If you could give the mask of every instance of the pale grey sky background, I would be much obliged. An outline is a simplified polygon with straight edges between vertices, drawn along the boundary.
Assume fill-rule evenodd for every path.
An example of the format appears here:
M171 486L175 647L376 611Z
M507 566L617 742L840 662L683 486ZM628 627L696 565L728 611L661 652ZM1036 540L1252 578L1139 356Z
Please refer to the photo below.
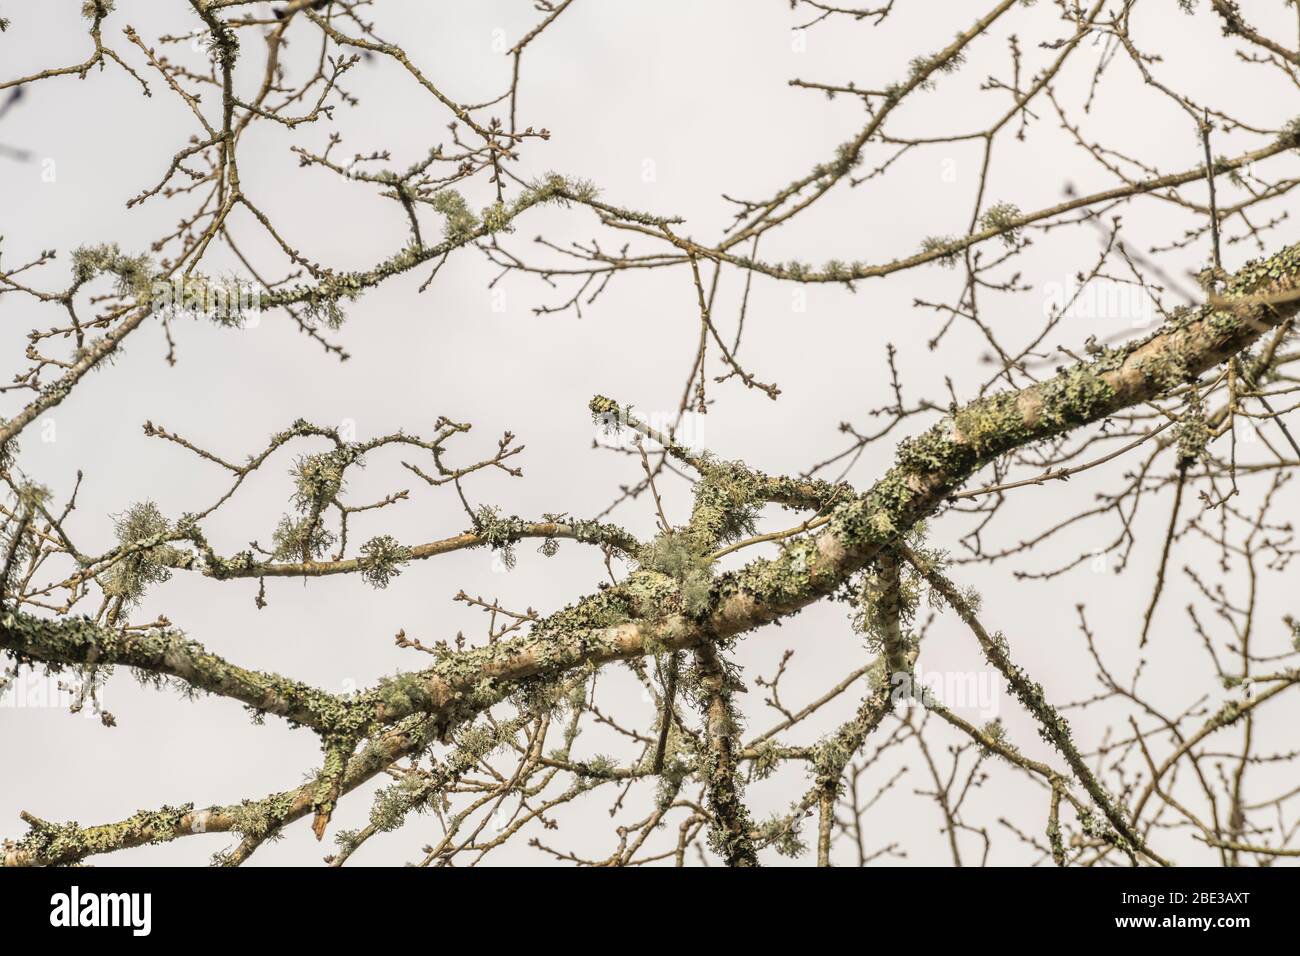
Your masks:
M522 480L488 473L466 484L472 498L523 516L596 513L638 474L631 459L593 450L588 398L601 392L653 415L676 409L700 327L689 271L620 276L583 316L531 314L572 294L521 276L505 278L503 312L485 287L497 271L472 250L455 256L422 295L423 269L366 294L336 338L353 357L341 365L276 314L241 332L185 322L176 329L178 365L168 368L161 327L138 331L115 364L96 372L22 437L21 468L63 498L84 469L74 529L100 549L112 544L112 515L150 498L171 518L207 505L226 480L219 470L141 432L148 419L231 459L250 454L293 419L354 424L358 437L429 429L439 413L476 426L448 448L451 462L477 461L507 428L525 443ZM591 178L611 203L686 217L691 235L715 237L733 210L720 196L764 196L827 158L862 125L860 103L789 87L790 78L877 88L906 74L909 59L941 49L987 6L956 0L901 0L883 27L829 21L794 42L790 28L808 18L781 0L578 0L525 55L520 119L553 132L548 143L528 143L519 170ZM848 290L755 279L741 355L752 374L783 389L779 402L727 381L692 441L770 472L797 472L845 447L838 423L872 427L867 411L891 401L884 346L896 344L907 398L973 395L989 374L980 338L960 325L934 353L926 345L941 321L912 301L953 299L962 274L931 265ZM567 543L549 560L524 543L509 574L484 550L415 563L381 593L354 577L268 582L268 608L255 608L256 581L218 582L187 573L153 589L134 619L165 613L212 651L339 691L423 662L392 645L399 628L425 642L482 634L482 618L449 600L459 590L549 612L590 591L604 574L598 553ZM232 802L295 786L319 762L315 736L272 720L254 727L238 704L142 689L122 670L104 691L116 729L51 708L0 709L0 835L21 837L20 809L50 820L109 822L163 804ZM182 104L151 76L151 100L119 68L36 84L0 124L0 143L31 152L27 163L0 156L0 232L6 265L57 248L61 262L33 280L57 288L77 244L111 241L135 251L175 222L183 206L157 200L129 212L124 201L155 182L195 127ZM244 187L308 257L340 269L372 265L406 241L399 207L319 169L300 169L290 143L320 151L331 128L344 135L339 156L387 148L400 168L446 138L447 113L393 65L370 61L344 81L363 106L295 132L256 123L240 153ZM1148 539L1123 577L1083 567L1046 583L1017 582L1009 574L1107 545L1118 529L1108 520L1008 566L954 568L954 577L984 589L987 622L1006 631L1016 657L1061 703L1090 694L1093 668L1077 631L1074 604L1084 600L1116 674L1130 672L1167 507L1157 504L1138 520ZM836 193L762 245L764 259L887 261L916 251L923 237L966 230L979 174L978 143L918 149L883 179ZM509 71L493 39L517 40L539 18L530 3L383 0L369 14L455 100L476 103L501 93ZM1156 68L1169 85L1266 129L1300 112L1293 87L1237 60L1210 12L1184 18L1171 0L1138 4L1134 30L1165 58ZM1102 47L1081 49L1055 87L1086 136L1167 172L1201 161L1194 124L1118 57L1085 114L1080 108ZM974 131L1007 107L1007 96L978 91L986 75L1008 76L1007 35L1021 37L1028 74L1053 55L1036 44L1068 35L1052 2L1014 11L973 46L967 64L901 110L893 132L934 135ZM864 658L844 605L826 603L744 639L737 656L746 677L771 676L785 647L797 649L782 699L801 707ZM1035 209L1060 201L1067 181L1086 193L1115 183L1037 100L1028 139L999 138L987 196ZM1039 328L1049 287L1067 283L1097 255L1097 233L1087 227L1040 233L1016 265L1030 291L982 299L1003 340L1019 346ZM466 521L452 490L420 488L389 451L374 455L351 491L358 502L410 487L412 500L357 520L353 541L387 531L412 544L463 531ZM0 78L79 60L89 49L77 0L0 3L13 25L0 38ZM1189 597L1179 577L1158 612L1147 690L1170 710L1223 697L1181 609ZM910 770L871 813L870 847L900 841L911 864L949 862L937 808L913 792L931 785L910 749ZM268 539L286 504L289 465L302 444L268 466L208 527L225 554ZM1047 806L1042 791L1000 767L966 812L996 837L990 863L1016 863L1027 855L996 818L1041 834ZM1122 467L1023 492L991 534L1007 544L1115 484ZM185 4L120 0L104 34L137 67L142 59L119 32L129 22L147 39L195 27ZM920 661L923 671L986 673L972 641L950 614L934 625ZM1130 245L1166 244L1195 223L1180 209L1147 198L1121 208ZM550 209L523 218L508 244L526 250L537 233L561 244L601 234L590 213ZM575 852L611 852L610 792L558 814ZM0 346L17 372L27 331L56 321L56 310L11 295L0 298ZM233 840L217 833L95 859L101 865L200 862ZM363 847L355 864L406 863L440 831L427 815ZM325 851L300 821L253 863L315 863ZM794 768L748 791L757 816L783 808L805 789ZM602 677L602 695L646 724L652 709L620 667ZM1125 318L1065 320L1051 342L1074 348L1127 327ZM1014 741L1034 757L1048 752L1010 697L996 701ZM894 445L871 445L849 477L863 488L887 467ZM1186 286L1208 252L1201 242L1160 262ZM1121 709L1074 712L1077 736L1091 746ZM331 829L364 823L373 786L343 801ZM743 277L724 274L716 314L732 330ZM638 534L652 534L653 507L643 498L615 516ZM1276 576L1260 607L1263 621L1295 610ZM1291 31L1282 3L1251 5L1258 26ZM756 686L743 700L753 732L774 722ZM1266 137L1237 134L1215 142L1216 154L1261 147ZM931 543L951 547L965 524L945 519L931 525ZM679 482L664 488L669 516L685 517L689 491ZM843 719L849 698L805 727L799 742ZM242 82L260 75L262 51L246 36ZM1283 703L1259 728L1288 748ZM519 842L488 861L546 862ZM898 764L883 763L864 779L881 786ZM1289 221L1272 234L1277 247L1296 238ZM1176 565L1213 559L1190 545ZM1229 245L1228 269L1256 250ZM1295 158L1279 157L1270 172L1295 174ZM0 415L26 400L20 392L0 398ZM644 801L631 800L616 822L634 819ZM603 737L595 731L579 751L599 753ZM788 527L789 514L773 513L768 528ZM889 155L875 146L864 167Z

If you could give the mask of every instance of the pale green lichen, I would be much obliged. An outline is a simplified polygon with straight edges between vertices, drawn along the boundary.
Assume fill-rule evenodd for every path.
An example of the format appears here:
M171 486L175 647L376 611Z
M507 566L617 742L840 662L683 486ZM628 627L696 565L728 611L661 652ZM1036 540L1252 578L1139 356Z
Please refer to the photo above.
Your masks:
M309 517L296 518L284 514L272 535L272 555L276 560L285 561L296 560L309 561L320 557L332 547L336 539L335 534L324 526L317 518Z
M796 858L807 852L807 846L800 834L799 822L797 817L774 814L756 827L755 841L759 846L772 846L779 855L789 858Z
M120 599L124 609L139 603L148 586L168 580L182 552L166 543L172 531L171 525L151 500L132 506L115 520L115 531L124 556L99 576L105 594Z
M692 538L687 532L667 531L660 535L637 555L642 568L662 574L672 579L678 588L683 611L690 615L697 615L708 609L713 578L710 558L695 548Z
M995 203L987 208L981 217L980 223L985 229L999 232L1004 243L1009 246L1014 246L1019 238L1020 232L1016 224L1022 214L1020 209L1016 204L1006 201Z
M943 266L949 268L954 266L958 260L960 250L957 246L957 240L951 236L932 236L924 238L919 249L923 255L932 256Z
M117 243L78 247L72 254L72 270L75 283L79 286L91 281L99 275L108 274L115 277L117 294L133 297L137 303L146 304L151 300L155 271L152 261L145 255L130 256L122 253Z
M115 0L85 0L82 6L81 13L85 19L99 20L104 18L115 9Z
M401 573L402 566L411 559L410 549L402 545L390 535L380 535L369 540L360 548L364 563L361 573L364 580L377 589L386 588L390 581Z

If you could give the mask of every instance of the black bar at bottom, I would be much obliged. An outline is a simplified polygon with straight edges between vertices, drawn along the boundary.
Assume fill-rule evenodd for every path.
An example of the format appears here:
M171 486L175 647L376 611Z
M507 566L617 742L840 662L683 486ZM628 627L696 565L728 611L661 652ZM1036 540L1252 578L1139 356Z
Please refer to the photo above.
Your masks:
M277 941L340 943L354 937L391 945L390 932L446 945L451 931L480 946L516 937L578 943L605 928L607 946L630 932L633 939L664 932L683 917L726 932L733 952L753 932L766 948L778 926L786 939L805 933L865 933L864 942L876 937L872 927L925 941L999 939L1001 933L1050 932L1070 941L1100 937L1184 938L1192 933L1223 941L1256 930L1283 932L1295 924L1296 883L1287 866L1268 869L951 870L927 869L808 870L779 868L742 872L647 869L616 875L574 870L500 869L427 871L412 869L117 869L0 870L0 923L8 940L43 934L112 937L129 945L136 939L227 945L241 939L263 945Z

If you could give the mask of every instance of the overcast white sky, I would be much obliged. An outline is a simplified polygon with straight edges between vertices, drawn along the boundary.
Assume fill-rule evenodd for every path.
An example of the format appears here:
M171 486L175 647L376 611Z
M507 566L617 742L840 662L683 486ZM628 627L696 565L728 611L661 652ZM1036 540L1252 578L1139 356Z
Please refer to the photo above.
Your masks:
M472 434L448 447L451 462L477 461L507 428L525 443L522 480L489 473L466 485L473 499L522 516L595 514L638 474L630 459L593 450L588 398L601 392L653 415L676 409L700 327L688 271L621 276L591 308L538 317L530 310L572 294L512 275L495 301L486 286L496 272L473 251L455 256L422 295L423 272L390 282L359 300L336 338L353 357L342 365L276 315L243 332L190 323L176 329L178 364L169 368L161 328L141 330L113 366L97 372L22 438L22 469L63 497L85 470L74 527L98 548L111 545L112 514L150 498L171 518L207 505L224 484L221 472L140 431L149 419L231 459L250 454L293 419L354 424L358 437L429 429L438 414L475 423ZM877 88L904 75L911 57L940 49L991 3L903 0L881 28L830 21L795 39L790 28L808 17L782 0L580 0L526 54L520 109L523 122L551 130L549 142L528 144L520 171L591 178L611 203L686 217L690 234L715 237L732 212L721 196L763 196L824 160L862 127L861 104L789 87L790 78ZM782 387L779 402L727 381L692 441L770 472L798 472L844 448L839 422L870 429L868 410L891 401L884 346L896 344L907 398L973 395L989 373L980 339L960 325L936 352L926 348L941 319L912 302L953 300L961 274L927 266L849 291L755 279L741 355L753 375ZM164 613L218 654L337 690L422 664L392 645L399 628L426 642L482 634L481 618L449 600L459 590L549 612L588 592L604 574L598 554L567 544L549 561L524 544L509 574L485 550L414 564L383 593L354 578L268 582L268 608L255 608L256 581L222 583L184 573L151 592L135 619ZM165 804L234 802L294 786L319 762L315 736L272 721L254 727L238 704L140 688L122 671L104 692L116 729L51 708L0 709L0 835L21 836L18 811L90 825ZM0 232L6 265L57 248L63 263L46 271L45 287L60 286L73 247L108 240L135 251L176 222L182 207L157 200L129 212L124 201L154 183L193 131L193 117L156 81L151 100L119 68L37 84L0 122L0 143L31 153L27 162L0 154ZM1139 524L1153 536L1122 577L1083 568L1045 583L1017 582L1009 574L1107 545L1117 529L1102 524L1011 568L960 568L961 581L982 587L988 623L1007 632L1015 655L1059 702L1087 695L1093 668L1076 630L1074 604L1085 600L1117 673L1130 670L1166 507L1159 504ZM967 229L979 173L978 144L918 149L882 180L838 191L797 223L764 240L764 259L885 261L914 252L924 237ZM401 211L363 187L299 165L288 145L324 148L324 123L286 131L256 123L240 153L244 187L308 257L340 269L373 264L406 241ZM516 40L538 19L530 3L382 0L371 15L457 101L478 102L499 94L509 73L493 39ZM1300 112L1293 90L1238 62L1209 12L1186 19L1170 0L1139 5L1134 30L1165 58L1157 69L1168 84L1266 129ZM1055 86L1085 135L1165 172L1201 161L1194 125L1119 58L1086 113L1080 109L1101 47L1087 47ZM967 64L900 112L895 133L949 134L973 131L1006 108L1007 96L978 91L981 79L1008 75L1007 34L1021 38L1028 73L1051 58L1037 43L1067 35L1052 2L1014 11L973 47ZM447 114L395 67L374 61L346 77L362 107L335 111L343 157L387 148L400 168L446 138ZM746 676L771 675L785 647L797 650L782 697L796 707L818 695L865 654L842 605L827 605L745 638L738 655ZM987 194L1031 210L1060 201L1067 182L1086 192L1114 185L1113 177L1076 146L1042 99L1026 140L999 139ZM1046 296L1096 257L1097 234L1088 228L1040 233L1017 266L1029 291L983 298L1003 340L1019 346L1039 329ZM466 521L452 490L417 487L392 453L375 455L352 491L358 502L410 487L412 500L358 521L353 541L387 531L412 544L463 531ZM13 25L0 38L0 79L83 59L88 47L78 0L0 3ZM1182 582L1174 582L1146 657L1165 666L1147 688L1174 711L1216 690L1198 639L1184 627ZM913 793L929 786L917 763L873 811L872 846L903 842L911 864L949 862L936 808ZM224 508L209 534L226 554L268 539L285 505L292 450ZM1114 484L1122 468L1023 493L992 534L1006 544ZM966 815L1004 839L1000 815L1041 833L1046 800L1001 768ZM149 40L195 27L185 4L119 0L104 36L136 66L142 58L120 35L128 22ZM1181 211L1151 198L1121 209L1131 245L1167 244L1194 223ZM954 674L987 670L955 617L934 626L920 667ZM0 352L17 372L27 331L58 320L54 310L11 295L0 298ZM530 216L510 242L589 240L600 228L587 212L548 210ZM199 862L233 840L216 834L99 858L98 864ZM438 830L432 816L360 850L357 864L409 862ZM593 855L610 852L609 794L559 817ZM313 863L324 853L302 821L254 857L255 863ZM782 808L804 790L797 771L749 790L758 815ZM1052 341L1072 347L1126 328L1124 319L1069 318ZM1046 756L1032 726L1002 694L999 712L1026 753ZM870 447L849 477L862 488L888 467L892 443ZM645 722L651 708L617 668L604 686ZM743 278L727 273L718 296L719 322L733 329ZM359 826L368 812L370 788L343 801L333 827ZM637 534L653 534L653 509L641 500L615 515ZM1101 709L1074 714L1079 738L1094 745L1108 720ZM1160 260L1178 278L1204 264L1204 245ZM773 722L756 687L744 701L754 731ZM1214 145L1225 156L1265 144L1265 137L1237 134ZM685 518L689 495L683 483L665 488L669 515ZM242 81L260 76L262 50L247 36ZM997 839L991 863L1025 859L1015 840ZM933 524L931 543L952 547L960 523ZM1275 582L1260 613L1274 621L1286 608ZM812 723L801 742L843 717L842 709ZM521 845L489 859L538 861ZM1260 733L1280 733L1288 723L1279 711ZM26 399L18 392L0 398L0 415ZM1229 246L1229 269L1255 250ZM1287 222L1273 235L1278 246L1296 238ZM1279 3L1251 13L1264 27ZM880 786L893 774L883 766L867 779ZM1178 565L1205 559L1190 547Z

